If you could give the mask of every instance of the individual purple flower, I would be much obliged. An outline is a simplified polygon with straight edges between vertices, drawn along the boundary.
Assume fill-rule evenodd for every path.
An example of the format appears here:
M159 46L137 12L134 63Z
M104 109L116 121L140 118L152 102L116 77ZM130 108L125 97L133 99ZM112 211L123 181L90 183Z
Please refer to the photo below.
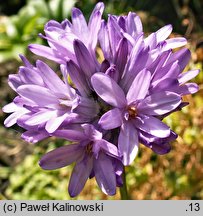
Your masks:
M30 50L34 53L38 55L43 56L60 64L64 64L70 59L74 61L76 60L73 45L73 41L77 39L81 41L86 45L91 57L95 59L95 49L97 44L98 38L98 33L100 29L101 23L101 19L104 8L104 3L100 2L96 4L96 5L90 17L88 25L81 11L77 8L72 8L72 23L67 19L60 23L54 20L49 21L45 26L45 36L40 36L47 40L49 47L42 45L33 44L29 45Z
M177 94L167 91L160 92L153 94L149 95L148 93L151 81L151 74L148 70L143 70L136 76L131 85L126 95L116 82L107 75L101 73L97 73L92 76L92 84L96 92L106 103L110 104L113 108L104 114L101 118L99 122L103 129L110 130L115 128L120 127L120 132L118 140L118 148L123 159L123 165L129 165L133 161L137 153L138 149L139 142L138 131L143 132L153 137L164 138L169 137L171 133L170 128L160 121L156 116L162 115L171 111L178 107L181 102L181 97Z
M20 95L16 97L13 102L7 105L3 108L3 112L12 113L5 121L5 125L9 127L16 123L20 124L24 128L35 133L40 128L41 132L43 127L48 133L52 133L64 124L83 122L87 122L93 119L97 116L98 108L96 102L88 98L84 98L77 94L76 90L69 85L66 81L62 81L54 71L47 65L41 61L36 61L36 67L32 66L23 56L25 66L20 67L18 74L9 76L9 85Z
M54 133L55 136L60 137L76 142L76 143L60 147L44 155L41 159L39 164L43 169L50 170L57 169L62 167L67 166L75 162L76 164L73 170L70 180L68 189L71 197L77 196L82 190L88 178L95 176L97 182L102 191L106 194L110 195L114 195L116 192L117 179L121 172L119 165L120 161L118 160L119 158L117 147L111 143L102 138L102 133L95 129L93 125L87 124L81 124L82 130L77 130L67 129L59 130Z

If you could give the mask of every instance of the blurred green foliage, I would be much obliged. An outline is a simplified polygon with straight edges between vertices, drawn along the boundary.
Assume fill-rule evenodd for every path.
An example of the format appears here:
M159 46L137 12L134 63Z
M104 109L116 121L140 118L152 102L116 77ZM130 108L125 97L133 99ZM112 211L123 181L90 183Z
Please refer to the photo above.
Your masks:
M75 0L52 0L48 1L42 0L27 0L27 4L19 10L18 14L7 17L8 16L1 16L0 19L0 62L13 58L18 58L19 53L24 54L26 53L28 43L42 43L42 40L38 37L38 33L43 31L44 24L50 19L54 19L58 21L61 21L66 18L69 17L71 9L75 5Z

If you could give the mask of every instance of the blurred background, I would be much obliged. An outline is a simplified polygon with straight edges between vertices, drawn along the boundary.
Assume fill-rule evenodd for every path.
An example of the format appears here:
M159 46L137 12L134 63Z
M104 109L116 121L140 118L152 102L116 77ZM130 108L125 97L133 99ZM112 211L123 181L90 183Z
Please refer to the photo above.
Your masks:
M202 71L194 81L198 83L200 87L200 91L193 96L188 96L183 98L191 104L180 112L172 114L164 120L175 132L179 134L178 140L172 143L172 149L169 154L162 156L156 155L148 148L141 146L138 156L132 165L127 168L127 180L129 193L132 199L203 199L203 0L135 0L104 0L106 7L104 18L109 13L118 15L122 14L126 14L130 11L134 11L140 16L143 23L146 34L157 30L165 24L172 24L174 28L172 37L175 35L182 35L188 39L188 47L192 53L192 58L186 70L198 68ZM0 199L70 199L67 191L67 187L72 168L71 166L55 171L43 171L38 165L39 158L46 152L56 147L64 145L66 141L52 138L34 145L25 142L20 138L21 130L18 126L7 129L2 125L6 116L0 109ZM0 1L0 107L12 101L14 93L7 84L7 78L9 74L16 73L21 64L18 54L20 53L25 55L33 62L38 58L30 53L27 49L28 43L45 43L38 37L38 33L43 33L44 24L51 19L61 21L66 18L70 18L70 11L73 6L79 7L84 13L87 19L97 1L93 0L88 1L64 0L9 0L5 1ZM88 181L83 191L76 199L120 199L119 191L114 197L106 197L98 188L94 179Z

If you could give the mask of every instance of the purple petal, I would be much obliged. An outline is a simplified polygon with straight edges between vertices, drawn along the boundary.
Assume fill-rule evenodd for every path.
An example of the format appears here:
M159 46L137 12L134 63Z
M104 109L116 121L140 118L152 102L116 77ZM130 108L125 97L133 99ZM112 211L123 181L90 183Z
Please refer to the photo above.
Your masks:
M101 26L101 28L99 34L99 40L101 48L102 48L105 59L110 60L111 60L111 50L109 50L110 44L108 32L107 25L105 21L102 21Z
M187 44L187 40L185 38L181 37L175 37L177 38L172 38L166 40L166 42L165 40L166 44L163 49L162 51L166 51L167 50L176 48L181 47Z
M26 84L33 84L41 86L44 86L44 83L42 78L37 71L29 68L24 67L20 67L19 70L19 75L22 82Z
M39 164L43 169L47 170L51 170L61 168L69 165L76 161L81 157L83 153L82 149L80 149L79 144L70 144L72 145L68 145L57 148L45 154L41 159L39 163Z
M81 131L74 129L76 130L72 129L65 129L61 130L58 130L53 133L54 136L65 139L72 141L79 141L86 140L87 138L87 136Z
M94 61L88 50L84 44L80 41L78 40L74 40L74 49L77 60L79 65L81 69L85 74L87 77L88 78L92 76L95 73L96 69L94 62Z
M69 91L67 87L64 83L52 69L47 65L43 62L39 60L38 60L36 64L38 69L39 69L41 73L40 73L46 85L51 91L62 94L63 95L67 95L68 92L69 94ZM63 94L61 93L62 91L63 93Z
M113 157L114 157L118 158L119 156L118 150L116 146L113 144L103 139L101 140L97 140L94 146L98 146L97 145L100 147L96 147L100 150L101 148L104 152L105 150L105 153Z
M47 121L45 128L48 133L52 133L58 129L60 125L64 122L66 118L68 118L69 113L66 113L60 116L54 116L50 119Z
M163 123L158 119L154 117L150 116L140 115L139 119L138 116L133 122L135 127L147 133L160 138L164 138L169 136L170 134L170 129L167 125Z
M98 33L100 29L101 25L101 18L104 8L104 3L100 2L98 3L97 3L90 17L88 25L89 31L90 32L89 39L92 40L92 47L94 50L97 44L98 34Z
M8 104L3 107L2 106L2 111L6 113L11 113L16 111L20 109L22 107L20 107L16 104L13 102L12 102Z
M153 94L141 101L137 107L139 113L142 113L148 115L162 115L169 112L173 110L179 106L181 102L181 97L177 94L171 92L167 92L167 91L165 92L161 92Z
M131 85L126 97L129 104L137 100L145 98L146 94L147 95L151 80L151 73L145 69L139 73L135 78Z
M76 33L80 38L81 36L85 37L86 40L87 37L88 29L87 24L85 18L82 13L78 8L73 8L72 11L72 24L73 24L72 28L75 34Z
M37 131L28 131L24 132L21 136L21 138L28 142L32 143L36 143L50 136L48 135L50 134L46 133Z
M123 91L118 85L115 81L108 76L102 73L97 73L92 76L91 81L94 89L99 96L105 101L112 106L121 108L126 106L126 99Z
M139 15L138 17L135 13L129 12L127 18L127 32L134 37L136 36L143 31L142 24L141 19L140 21Z
M25 123L30 126L37 125L41 124L46 122L55 116L56 116L56 111L50 110L44 110L40 111L32 115Z
M74 197L78 195L82 190L85 185L86 182L90 175L92 171L93 165L93 157L85 157L83 160L77 163L76 164L72 172L71 178L70 179L69 186L68 190L71 197Z
M8 79L8 83L11 88L15 91L16 91L19 86L22 85L22 82L19 75L17 74L10 74Z
M18 88L17 90L18 94L34 102L38 105L41 106L45 106L51 104L56 104L57 102L57 98L51 93L49 89L39 86L29 84L31 85L23 85L19 87Z
M177 93L181 94L182 95L192 94L196 93L199 89L198 85L195 83L187 83L179 87L179 89Z
M15 125L18 119L19 118L25 114L29 112L29 110L25 109L22 108L15 112L10 115L5 119L4 124L6 127L10 127L14 125L14 123Z
M178 80L180 84L183 84L197 76L199 74L200 70L196 69L198 70L191 70L183 73L179 75Z
M123 38L119 43L118 48L116 54L115 60L115 64L117 69L120 73L120 77L121 77L126 64L127 59L128 55L128 42L126 38Z
M128 121L124 123L123 124L121 127L119 136L118 141L118 148L120 153L123 158L123 164L126 166L131 164L135 158L138 152L138 145L139 147L138 136L137 131L133 124L129 121Z
M173 53L170 57L167 62L167 64L170 64L178 60L179 68L180 66L180 71L183 71L186 66L188 63L191 57L191 55L190 51L186 48L183 48L179 50L178 51Z
M101 189L105 194L110 195L110 196L115 195L116 191L116 177L115 172L113 167L112 162L109 157L102 153L100 153L98 159L95 159L94 162L94 168L95 176L97 183Z
M170 25L167 25L163 27L156 32L156 36L157 40L158 43L163 41L167 38L168 38L172 31L172 25L168 24Z
M84 96L89 95L90 89L88 87L87 80L86 82L85 76L77 65L71 60L70 59L67 63L67 69L72 81L74 82L72 83L74 83L81 94L82 95Z
M115 108L107 112L103 115L102 116L99 121L98 123L100 124L103 129L108 130L113 129L119 127L122 123L123 119L122 112L117 108Z
M102 139L102 133L97 130L96 130L94 126L90 124L83 124L81 125L84 130L84 133L88 139L94 141L94 140L98 140Z
M46 58L56 62L60 64L64 64L65 63L63 59L59 57L57 57L54 51L49 47L47 47L43 45L34 44L30 44L28 47L30 51L37 55L41 56L46 57Z

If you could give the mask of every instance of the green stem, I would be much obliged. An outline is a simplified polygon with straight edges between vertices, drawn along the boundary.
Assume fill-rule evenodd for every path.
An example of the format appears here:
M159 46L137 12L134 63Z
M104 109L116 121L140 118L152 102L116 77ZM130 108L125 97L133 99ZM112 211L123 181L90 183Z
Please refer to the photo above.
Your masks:
M127 191L126 175L125 171L125 167L123 167L123 172L122 176L123 180L123 187L120 187L120 192L121 200L129 200L130 199Z

